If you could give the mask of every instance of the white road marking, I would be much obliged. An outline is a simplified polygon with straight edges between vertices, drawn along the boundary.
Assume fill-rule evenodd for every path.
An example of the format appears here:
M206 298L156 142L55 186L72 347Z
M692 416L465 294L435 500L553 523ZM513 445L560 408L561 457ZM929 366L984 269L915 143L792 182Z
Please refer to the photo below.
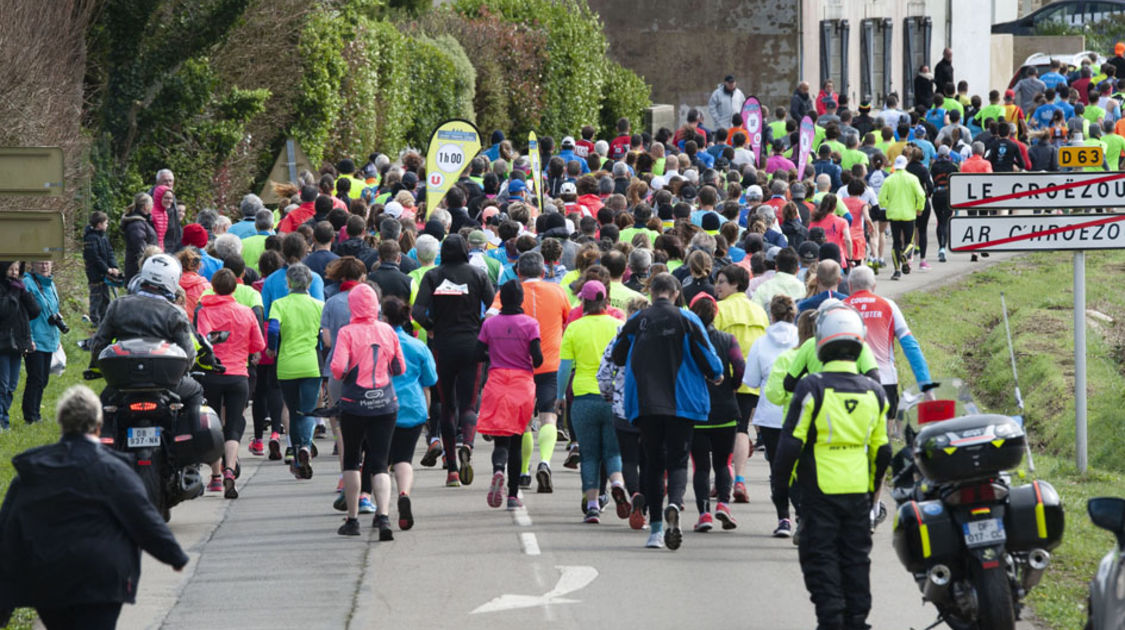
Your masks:
M532 525L532 521L526 508L527 507L522 507L513 511L513 519L516 525L522 527L529 527Z
M521 545L526 555L535 556L540 555L540 550L535 533L525 532L520 534Z
M584 588L597 578L598 573L595 568L588 566L555 566L561 573L560 578L553 589L542 595L537 596L531 595L504 594L480 606L470 613L474 614L530 608L558 604L569 604L580 603L580 600L568 599L564 596Z

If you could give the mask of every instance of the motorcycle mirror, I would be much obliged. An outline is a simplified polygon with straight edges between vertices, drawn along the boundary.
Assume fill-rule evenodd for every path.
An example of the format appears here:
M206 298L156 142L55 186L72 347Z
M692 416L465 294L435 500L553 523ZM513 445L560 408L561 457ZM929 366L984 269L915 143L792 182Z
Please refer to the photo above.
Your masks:
M223 331L215 330L208 333L207 338L208 342L212 344L223 343L230 337L230 331Z
M1087 508L1090 519L1097 527L1108 530L1116 535L1119 548L1125 548L1125 499L1110 497L1101 497L1088 500Z

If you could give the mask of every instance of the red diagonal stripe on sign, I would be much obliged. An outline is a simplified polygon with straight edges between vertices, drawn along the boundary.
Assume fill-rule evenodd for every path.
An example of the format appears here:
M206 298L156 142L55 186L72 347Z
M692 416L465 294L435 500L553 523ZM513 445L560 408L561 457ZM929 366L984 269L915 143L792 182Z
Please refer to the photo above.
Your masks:
M1121 215L1114 215L1091 221L1067 226L1058 227L1043 231L1029 233L998 240L979 243L958 248L953 251L969 251L992 247L1022 240L1045 236L1092 227L1125 220L1125 214Z
M1111 175L1038 189L964 202L953 206L953 208L962 209L1016 198L1033 196L1067 189L1113 181L1125 178L1125 173L1115 173Z

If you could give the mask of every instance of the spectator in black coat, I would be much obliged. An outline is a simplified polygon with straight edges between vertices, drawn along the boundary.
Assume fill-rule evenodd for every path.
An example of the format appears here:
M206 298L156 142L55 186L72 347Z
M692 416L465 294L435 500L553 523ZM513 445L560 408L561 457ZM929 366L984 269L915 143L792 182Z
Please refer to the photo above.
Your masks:
M126 283L139 272L141 257L146 246L157 245L157 237L151 216L153 205L153 199L146 193L138 193L134 198L133 204L129 206L121 224L126 246L125 257L125 279Z
M380 288L383 297L394 296L401 298L405 303L410 304L412 279L400 270L401 250L397 242L393 240L384 240L379 243L378 249L380 264L368 276L369 280L376 283Z
M9 411L18 382L23 356L35 349L31 336L30 321L38 317L41 309L36 299L25 287L21 279L24 271L22 263L11 261L0 261L0 269L5 274L0 280L0 431L5 430L9 427Z
M114 252L107 236L108 217L104 212L96 211L91 214L89 222L84 231L84 241L83 254L89 290L89 316L92 323L98 325L109 303L109 288L106 282L107 277L118 277L120 273Z
M64 393L55 412L63 435L58 442L26 451L12 459L18 475L11 483L0 512L0 624L5 624L14 606L34 607L47 628L114 629L123 602L134 603L140 574L141 548L179 572L189 560L148 498L141 480L131 468L126 456L103 447L98 440L102 422L102 407L98 396L86 386L74 386Z

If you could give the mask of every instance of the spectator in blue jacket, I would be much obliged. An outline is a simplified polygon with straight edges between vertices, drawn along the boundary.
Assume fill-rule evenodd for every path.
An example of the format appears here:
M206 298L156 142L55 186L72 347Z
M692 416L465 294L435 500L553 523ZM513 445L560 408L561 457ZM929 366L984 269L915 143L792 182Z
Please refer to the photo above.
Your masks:
M561 143L561 149L557 156L563 160L565 165L573 161L579 163L582 175L591 172L586 160L577 156L575 152L575 139L571 136L565 136Z
M831 180L831 182L829 190L837 190L842 186L841 179L842 168L831 160L830 156L831 152L831 147L826 143L822 143L818 150L818 157L812 163L816 175L827 174Z
M28 373L21 405L24 419L29 424L37 422L41 419L40 410L44 390L48 383L53 355L60 345L60 335L59 296L53 280L51 260L32 262L29 271L23 276L23 284L39 305L39 315L30 320L31 335L34 346L33 350L25 355L25 366Z

